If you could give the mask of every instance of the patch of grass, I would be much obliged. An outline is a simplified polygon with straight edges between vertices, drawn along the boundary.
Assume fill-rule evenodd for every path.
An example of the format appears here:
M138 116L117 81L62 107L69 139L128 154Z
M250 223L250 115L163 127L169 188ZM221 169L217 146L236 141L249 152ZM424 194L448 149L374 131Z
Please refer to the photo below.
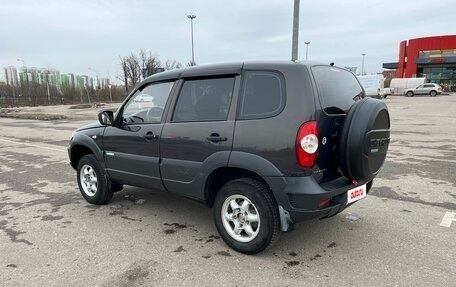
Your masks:
M55 120L66 119L66 116L58 114L54 114L36 113L25 113L9 112L4 112L2 111L4 110L0 111L0 117L9 118L23 119L42 120L46 121Z
M87 109L92 107L91 105L87 104L80 104L78 105L70 106L69 109Z

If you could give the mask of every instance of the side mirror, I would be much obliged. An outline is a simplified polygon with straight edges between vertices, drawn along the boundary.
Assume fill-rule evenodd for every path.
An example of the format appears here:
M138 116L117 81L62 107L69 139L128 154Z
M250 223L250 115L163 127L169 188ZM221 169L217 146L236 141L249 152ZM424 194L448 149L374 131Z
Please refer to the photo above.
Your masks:
M112 125L113 121L113 112L111 111L103 111L98 114L98 117L100 124L105 125Z

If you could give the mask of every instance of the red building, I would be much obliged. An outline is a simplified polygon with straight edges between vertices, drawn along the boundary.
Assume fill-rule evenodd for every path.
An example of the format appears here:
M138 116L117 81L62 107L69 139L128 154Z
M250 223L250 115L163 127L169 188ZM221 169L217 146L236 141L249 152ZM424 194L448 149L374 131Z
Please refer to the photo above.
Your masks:
M412 39L400 42L399 56L399 60L397 64L397 78L426 77L429 82L437 83L444 86L447 91L456 91L456 35L447 35L445 36L436 36Z

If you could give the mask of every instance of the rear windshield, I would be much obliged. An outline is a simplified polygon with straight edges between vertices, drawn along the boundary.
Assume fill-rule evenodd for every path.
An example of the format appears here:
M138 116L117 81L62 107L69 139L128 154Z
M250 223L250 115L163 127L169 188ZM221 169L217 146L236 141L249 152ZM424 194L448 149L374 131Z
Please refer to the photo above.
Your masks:
M316 80L321 106L325 111L332 110L340 110L347 112L353 103L364 96L362 88L354 75L350 72L336 67L324 66L316 66L311 69Z

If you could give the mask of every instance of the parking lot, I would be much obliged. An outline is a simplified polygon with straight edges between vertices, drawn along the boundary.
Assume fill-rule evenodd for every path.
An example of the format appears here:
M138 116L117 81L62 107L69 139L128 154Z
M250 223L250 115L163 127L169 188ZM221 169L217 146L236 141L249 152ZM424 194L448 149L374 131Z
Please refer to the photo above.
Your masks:
M66 145L74 129L97 119L97 109L71 110L66 106L23 109L29 111L66 114L68 119L48 122L44 121L0 118L0 280L2 286L215 286L376 286L455 286L456 275L456 94L433 97L423 96L407 97L395 96L385 99L390 111L392 130L389 154L380 174L375 180L373 189L367 197L335 217L300 223L292 233L282 234L276 244L259 255L249 256L237 253L228 248L219 237L212 218L212 211L199 203L162 192L129 187L116 194L108 205L96 206L88 204L79 193L75 172L68 163Z

